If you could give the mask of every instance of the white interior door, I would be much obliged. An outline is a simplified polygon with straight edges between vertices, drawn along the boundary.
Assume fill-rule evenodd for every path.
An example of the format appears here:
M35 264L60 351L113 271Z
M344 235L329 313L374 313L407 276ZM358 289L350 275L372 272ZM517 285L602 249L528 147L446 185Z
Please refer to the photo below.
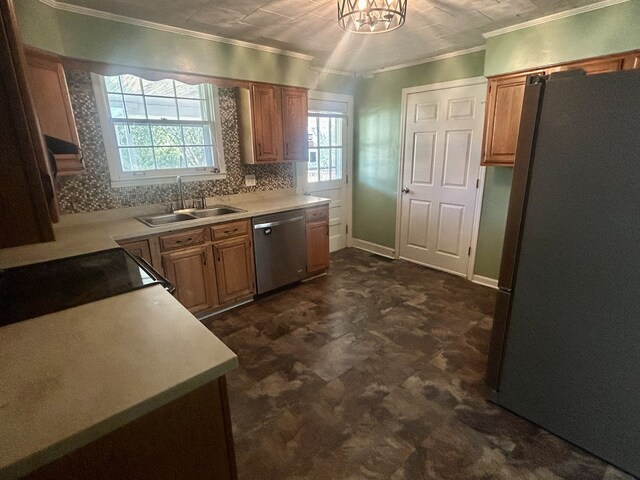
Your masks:
M404 113L403 163L400 206L400 235L399 256L408 260L455 274L467 275L476 200L476 191L480 165L486 82L475 84L419 91L412 90L405 96Z
M308 131L309 145L309 161L305 164L298 164L297 186L300 193L317 196L330 199L329 212L329 225L330 251L335 251L346 247L348 243L348 234L351 221L351 202L350 187L348 181L351 163L350 126L349 117L352 107L351 97L310 91L309 98Z

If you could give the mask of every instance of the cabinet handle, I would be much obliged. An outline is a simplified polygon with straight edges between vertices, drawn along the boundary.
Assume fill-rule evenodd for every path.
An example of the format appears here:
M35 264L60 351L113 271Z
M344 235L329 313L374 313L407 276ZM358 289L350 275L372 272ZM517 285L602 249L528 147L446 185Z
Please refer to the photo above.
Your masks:
M326 232L327 236L329 236L329 226L327 223Z
M206 266L207 264L206 253L204 252L200 255L202 255L203 261L203 265Z
M230 234L234 233L238 231L238 228L234 228L233 230L225 230L224 233L226 234Z
M289 156L289 147L288 142L285 143L286 151L286 155Z
M191 237L190 237L185 240L184 241L187 242L192 242L193 238ZM184 240L176 240L175 243L179 244L183 242L183 241Z
M260 142L257 143L258 149L258 156L261 156L262 155L261 144Z
M214 252L216 256L217 262L220 262L220 250L218 248L214 248Z

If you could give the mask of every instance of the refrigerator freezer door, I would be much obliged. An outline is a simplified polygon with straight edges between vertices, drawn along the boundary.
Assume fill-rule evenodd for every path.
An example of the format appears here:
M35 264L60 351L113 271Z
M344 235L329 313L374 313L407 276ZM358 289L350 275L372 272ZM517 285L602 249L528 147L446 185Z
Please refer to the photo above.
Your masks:
M637 289L640 284L640 134L640 71L624 71L576 78L550 79L545 86L529 180L529 191L523 227L498 396L498 403L631 473L640 477L640 296Z

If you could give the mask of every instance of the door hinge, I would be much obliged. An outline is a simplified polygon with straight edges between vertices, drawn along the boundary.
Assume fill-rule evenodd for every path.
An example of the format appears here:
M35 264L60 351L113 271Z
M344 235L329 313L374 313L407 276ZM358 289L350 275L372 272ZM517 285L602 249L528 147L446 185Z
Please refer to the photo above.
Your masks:
M468 254L470 257L471 253L471 246L469 246L468 249Z
M480 188L479 187L479 179L480 178L476 179L476 189Z
M345 226L346 232L347 235L349 232L349 228L347 223Z

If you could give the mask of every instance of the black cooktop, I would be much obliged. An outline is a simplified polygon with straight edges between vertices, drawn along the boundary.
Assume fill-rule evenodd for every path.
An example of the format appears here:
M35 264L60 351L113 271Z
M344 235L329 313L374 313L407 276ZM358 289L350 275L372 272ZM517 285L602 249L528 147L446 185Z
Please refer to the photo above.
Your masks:
M81 305L160 283L168 289L173 288L163 277L150 267L121 248L113 249L24 266L0 270L0 326Z

